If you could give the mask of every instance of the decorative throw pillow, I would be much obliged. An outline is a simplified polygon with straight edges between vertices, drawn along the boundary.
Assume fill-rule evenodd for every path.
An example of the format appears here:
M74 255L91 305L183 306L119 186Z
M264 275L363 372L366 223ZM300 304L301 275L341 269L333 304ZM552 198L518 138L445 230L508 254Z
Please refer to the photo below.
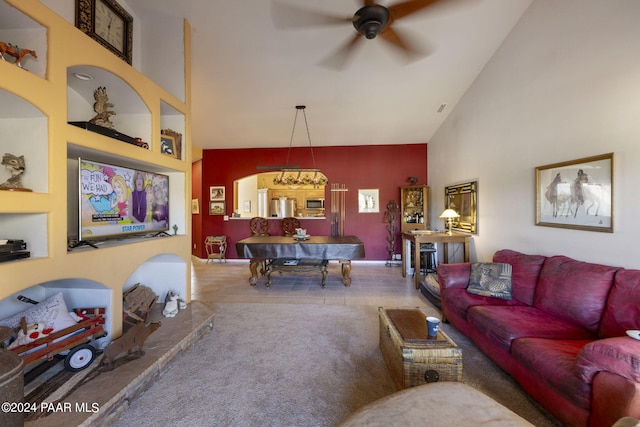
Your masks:
M25 317L27 324L40 323L44 324L46 328L50 328L54 331L60 330L76 324L74 320L69 314L67 307L64 300L63 294L60 292L31 307L26 310L4 319L0 320L0 325L15 328L19 326L21 317Z
M504 263L472 263L471 268L471 272L467 291L474 294L508 300L512 299L511 295L512 283L512 265Z

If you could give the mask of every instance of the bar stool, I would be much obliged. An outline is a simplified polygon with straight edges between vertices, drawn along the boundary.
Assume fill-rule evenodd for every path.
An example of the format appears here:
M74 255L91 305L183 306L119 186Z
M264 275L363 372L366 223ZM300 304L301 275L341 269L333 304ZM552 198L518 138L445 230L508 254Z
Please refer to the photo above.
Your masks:
M437 263L437 250L436 243L426 243L421 245L420 251L421 261L421 268L422 272L427 273L431 273L436 271Z
M436 243L420 243L420 256L421 274L432 273L436 271L437 263L437 248ZM414 267L414 271L412 277L415 277L415 264ZM412 241L412 245L414 244Z

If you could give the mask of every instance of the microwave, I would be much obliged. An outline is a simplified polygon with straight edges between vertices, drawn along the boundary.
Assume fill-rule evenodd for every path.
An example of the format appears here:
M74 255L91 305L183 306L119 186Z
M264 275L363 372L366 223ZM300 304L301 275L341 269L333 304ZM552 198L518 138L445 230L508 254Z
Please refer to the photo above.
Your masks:
M305 206L306 210L319 210L324 209L325 205L325 199L321 198L315 198L313 199L306 199Z

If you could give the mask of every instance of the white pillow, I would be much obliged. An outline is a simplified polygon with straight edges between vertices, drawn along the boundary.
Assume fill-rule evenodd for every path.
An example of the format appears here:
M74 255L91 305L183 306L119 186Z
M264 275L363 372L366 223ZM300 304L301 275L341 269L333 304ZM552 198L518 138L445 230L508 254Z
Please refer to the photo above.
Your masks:
M21 318L25 316L27 324L34 323L44 323L46 328L51 328L56 331L75 325L76 323L73 318L69 315L67 307L64 300L62 292L56 294L22 312L16 314L7 318L0 320L0 326L6 326L12 328L19 327Z

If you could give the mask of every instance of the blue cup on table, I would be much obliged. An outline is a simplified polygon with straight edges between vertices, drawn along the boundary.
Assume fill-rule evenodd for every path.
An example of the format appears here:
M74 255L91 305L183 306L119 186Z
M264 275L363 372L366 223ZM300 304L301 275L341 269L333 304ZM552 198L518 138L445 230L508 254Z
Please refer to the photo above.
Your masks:
M441 321L437 318L432 316L427 316L426 319L427 325L428 337L432 338L436 338L437 337Z

